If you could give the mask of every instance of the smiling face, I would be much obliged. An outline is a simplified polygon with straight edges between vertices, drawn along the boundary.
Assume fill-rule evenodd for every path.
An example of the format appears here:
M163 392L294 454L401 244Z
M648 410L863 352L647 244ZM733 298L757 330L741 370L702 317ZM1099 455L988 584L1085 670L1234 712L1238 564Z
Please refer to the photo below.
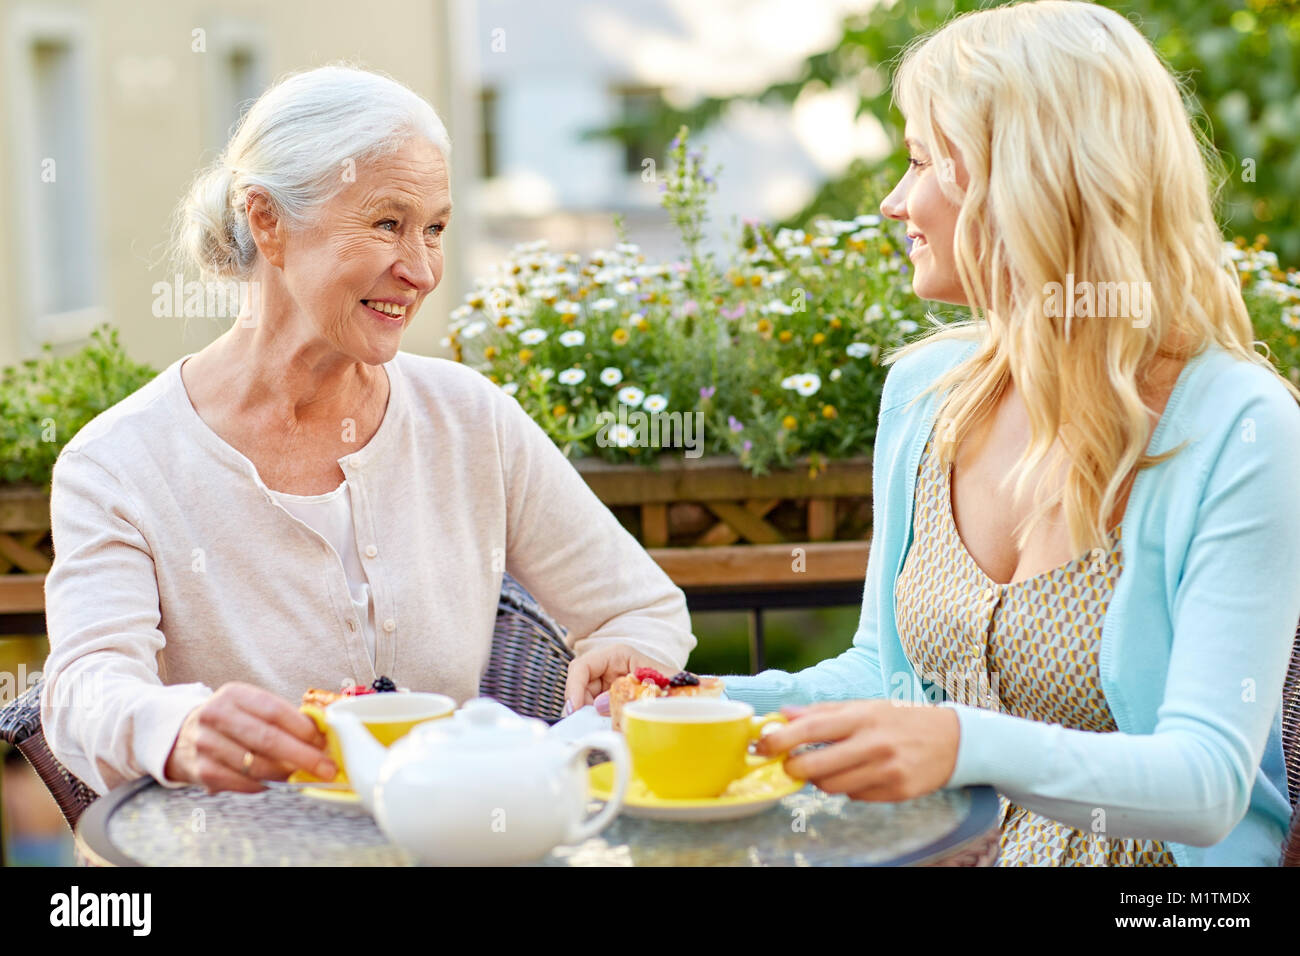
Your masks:
M448 169L440 149L422 138L411 138L395 153L355 167L355 179L324 207L318 221L308 229L289 233L284 240L282 281L299 314L319 336L339 352L371 365L389 361L399 348L401 336L426 296L439 284L443 271L442 237L451 213Z
M953 161L950 169L945 169L929 155L925 148L916 138L910 121L905 128L905 140L909 153L909 170L881 204L882 215L905 224L911 243L909 255L913 265L913 289L920 298L964 305L965 297L957 274L953 252L953 237L959 208L941 190L942 177L947 176L964 190L969 180L959 152L950 146Z

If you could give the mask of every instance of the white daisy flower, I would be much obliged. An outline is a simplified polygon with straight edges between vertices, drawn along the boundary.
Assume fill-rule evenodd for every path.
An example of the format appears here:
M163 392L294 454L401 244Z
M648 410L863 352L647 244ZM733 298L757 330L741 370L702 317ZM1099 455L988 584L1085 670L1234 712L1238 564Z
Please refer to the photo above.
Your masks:
M793 390L796 386L796 378L798 377L792 375L787 377L782 380L781 385L782 388L788 390Z
M465 318L472 314L475 310L467 305L461 305L451 311L449 317L454 321Z
M500 386L502 391L509 396L515 396L519 387L518 382L506 382Z
M620 242L615 247L616 251L624 255L634 256L640 253L640 247L635 243Z
M849 356L856 359L864 358L871 353L871 348L867 343L855 342L850 344L846 347L846 351Z
M878 304L874 304L865 310L863 318L866 323L874 322L884 317L885 314L882 306Z
M622 295L629 295L637 292L637 286L634 281L626 280L618 283L615 287L615 291Z
M634 441L635 435L634 431L626 425L619 424L612 427L609 432L609 437L617 447L628 447Z
M867 214L856 217L855 222L860 225L867 226L874 226L879 225L881 221L881 217L876 214Z
M559 336L559 341L561 345L568 347L576 347L585 344L585 334L579 330L570 330L563 333Z
M580 310L579 303L572 301L567 300L556 303L555 308L556 312L561 315L578 315Z
M1300 330L1300 306L1292 306L1283 309L1281 317L1284 324L1291 329Z
M788 315L793 314L794 308L782 300L774 300L761 308L761 311L768 313L774 313L784 315Z
M640 389L633 386L627 386L619 390L617 396L619 401L631 407L638 407L645 398L645 393Z
M831 371L829 378L833 381L837 381L841 378L842 370L838 368Z
M535 345L540 343L547 338L547 334L545 330L533 328L522 332L519 337L521 342L526 345Z
M544 368L539 371L539 376L543 382L548 382L555 376L555 372L553 368Z
M576 386L585 380L586 374L585 370L574 368L569 368L560 372L558 376L558 380L561 384L569 386Z
M622 371L614 367L606 367L601 372L599 377L602 384L611 387L618 385L623 379Z
M814 373L806 373L794 377L795 381L794 386L795 390L801 395L806 397L814 394L820 389L821 383L820 377Z
M899 331L904 334L911 334L919 329L919 324L912 320L904 320L899 323L898 326Z
M468 324L461 332L461 338L470 339L475 337L482 333L487 327L484 321L481 320Z
M616 299L608 298L601 298L592 303L591 307L594 311L601 312L605 312L614 309L617 305Z
M667 408L668 404L667 398L660 394L652 394L645 397L643 405L644 410L650 413L657 413L662 411Z

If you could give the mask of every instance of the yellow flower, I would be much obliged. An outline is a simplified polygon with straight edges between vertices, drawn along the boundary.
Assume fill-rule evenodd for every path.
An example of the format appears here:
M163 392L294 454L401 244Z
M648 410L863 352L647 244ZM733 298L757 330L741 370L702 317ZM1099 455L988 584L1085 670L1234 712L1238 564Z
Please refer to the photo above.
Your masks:
M837 417L837 409L832 405L823 405L821 412L823 417L827 419L833 419Z
M614 344L620 346L626 344L629 339L629 334L627 330L621 327L615 329L611 337Z
M647 332L650 328L650 324L648 320L643 317L636 322L635 328L640 332Z
M557 418L563 418L568 412L567 406L560 404L554 407L552 411L553 415Z
M766 338L771 336L772 329L772 325L770 321L766 319L760 319L757 324L756 328L759 334Z
M556 303L557 299L556 295L551 294L543 297L542 301L549 306L552 306Z
M794 416L788 415L782 419L782 426L787 430L794 430L797 426L797 422Z
M1294 346L1300 344L1300 340L1298 340L1296 335L1292 334L1286 337L1286 340L1289 345Z
M585 299L589 293L589 287L583 286L576 291L575 297L579 300Z
M484 351L484 358L490 360L496 357L498 353L497 349L493 346L487 346Z
M793 333L789 330L782 330L778 336L779 341L786 345L793 340Z
M566 325L571 325L575 324L577 317L572 314L566 314L561 317L562 323Z
M745 284L745 278L739 274L735 274L732 278L732 284L736 287L743 287Z
M493 375L489 375L489 380L495 384L500 384L499 376Z
M468 304L475 309L482 309L486 301L480 296L475 296L468 300Z
M496 324L501 328L508 326L511 322L511 317L503 314L498 319Z
M759 287L762 285L763 277L761 274L755 274L750 277L750 284L754 287Z
M840 319L836 318L832 318L829 323L831 328L835 330L838 330L842 328L842 323Z
M826 336L822 333L819 332L814 334L812 338L812 345L820 345L825 342Z
M534 353L530 350L525 348L520 350L517 354L517 356L521 364L526 364L532 357Z

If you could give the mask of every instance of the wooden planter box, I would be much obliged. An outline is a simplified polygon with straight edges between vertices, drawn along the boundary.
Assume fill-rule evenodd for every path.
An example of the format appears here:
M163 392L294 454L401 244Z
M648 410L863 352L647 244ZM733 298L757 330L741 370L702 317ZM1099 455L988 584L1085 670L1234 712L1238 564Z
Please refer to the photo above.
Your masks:
M657 468L582 458L574 463L580 475L679 587L695 591L732 588L815 588L830 585L860 585L864 579L871 527L871 464L867 457L830 462L813 478L806 466L754 477L730 457L662 460ZM43 614L44 578L52 563L48 493L37 486L0 486L0 614Z
M50 536L49 497L44 488L24 485L0 485L0 614L44 613L44 578L51 565L53 553Z
M596 459L581 459L573 463L588 484L680 587L691 589L776 587L802 588L863 583L871 528L871 463L869 457L832 461L812 478L806 465L754 477L729 456L697 459L663 458L657 468L628 464L612 464Z

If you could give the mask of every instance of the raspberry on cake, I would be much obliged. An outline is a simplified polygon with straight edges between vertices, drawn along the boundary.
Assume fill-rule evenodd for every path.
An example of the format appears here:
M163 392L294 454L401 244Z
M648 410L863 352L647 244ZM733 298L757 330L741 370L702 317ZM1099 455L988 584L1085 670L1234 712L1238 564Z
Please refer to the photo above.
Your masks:
M622 721L624 706L634 701L659 697L700 696L717 698L721 696L723 689L723 680L715 677L701 677L684 670L669 678L653 668L639 668L635 672L619 678L611 684L609 692L609 704L613 730L623 731Z

